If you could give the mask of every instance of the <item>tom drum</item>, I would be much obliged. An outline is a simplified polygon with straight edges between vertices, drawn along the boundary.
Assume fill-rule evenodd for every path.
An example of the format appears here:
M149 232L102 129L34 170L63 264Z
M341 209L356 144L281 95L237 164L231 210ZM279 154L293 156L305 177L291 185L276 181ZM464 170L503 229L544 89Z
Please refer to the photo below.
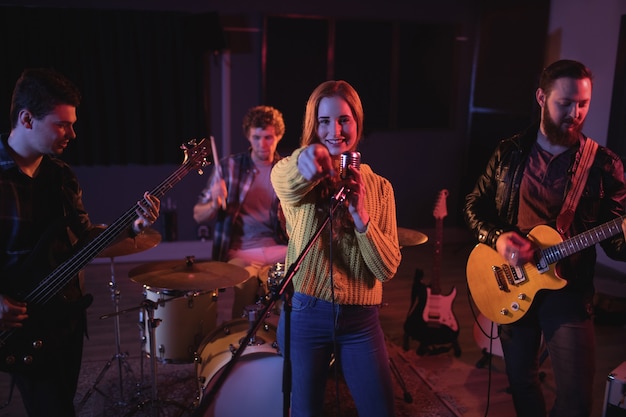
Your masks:
M165 363L193 363L196 351L204 338L217 326L217 308L212 292L199 293L195 292L185 292L177 290L160 289L146 286L144 295L147 299L157 303L157 307L154 311L154 319L161 319L155 330L155 353L158 360ZM149 317L142 311L140 321L145 338L144 349L146 353L150 354L150 334L147 322Z

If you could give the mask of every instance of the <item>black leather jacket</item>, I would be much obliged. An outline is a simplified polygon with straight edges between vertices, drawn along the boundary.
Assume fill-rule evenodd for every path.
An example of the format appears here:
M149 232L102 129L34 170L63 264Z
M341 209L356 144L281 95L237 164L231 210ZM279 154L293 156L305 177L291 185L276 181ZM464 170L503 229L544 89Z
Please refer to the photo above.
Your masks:
M491 157L484 172L478 178L474 188L466 197L464 212L465 220L479 242L495 248L495 243L500 234L506 231L520 231L516 228L519 202L519 191L526 160L537 135L538 124L523 132L500 142ZM618 156L607 148L599 146L572 223L566 235L573 236L624 214L626 203L626 185L624 179L624 167ZM559 272L561 277L577 283L568 287L591 289L596 257L595 245L561 261ZM622 232L600 243L609 258L626 262L626 242ZM554 228L556 218L547 224ZM569 183L565 192L571 187Z

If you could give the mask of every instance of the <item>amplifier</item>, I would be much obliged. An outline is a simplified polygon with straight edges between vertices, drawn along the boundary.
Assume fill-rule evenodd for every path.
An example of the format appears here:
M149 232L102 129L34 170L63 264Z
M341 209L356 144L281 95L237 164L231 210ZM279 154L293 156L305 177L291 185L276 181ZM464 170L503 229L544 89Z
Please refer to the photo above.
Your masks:
M606 385L604 407L602 417L626 417L626 362L624 362L608 374Z

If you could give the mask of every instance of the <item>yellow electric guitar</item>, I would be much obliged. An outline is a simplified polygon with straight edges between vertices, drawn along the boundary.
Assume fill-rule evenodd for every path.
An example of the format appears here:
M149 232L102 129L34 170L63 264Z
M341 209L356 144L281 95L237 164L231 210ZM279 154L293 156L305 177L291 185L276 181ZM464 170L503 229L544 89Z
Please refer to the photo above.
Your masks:
M511 265L490 246L480 243L470 253L466 267L467 281L473 299L479 309L489 320L501 324L509 324L521 319L530 308L539 290L557 290L562 288L568 283L556 273L555 264L562 259L622 232L621 223L626 216L622 216L563 241L559 233L550 227L543 225L533 228L527 237L538 246L534 261L515 267Z

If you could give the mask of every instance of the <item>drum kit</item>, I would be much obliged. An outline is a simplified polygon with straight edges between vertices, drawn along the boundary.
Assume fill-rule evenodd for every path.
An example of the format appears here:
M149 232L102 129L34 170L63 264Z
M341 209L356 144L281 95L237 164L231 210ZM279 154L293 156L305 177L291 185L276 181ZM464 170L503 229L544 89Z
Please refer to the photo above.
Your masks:
M258 411L260 403L270 416L281 416L282 393L280 389L282 378L282 358L276 342L276 325L266 320L260 328L258 315L266 302L272 298L269 293L259 299L257 304L247 306L241 318L218 324L216 302L219 289L232 287L245 281L250 276L245 269L225 262L209 261L196 261L192 255L183 260L153 262L137 266L129 271L129 278L144 287L144 300L137 306L121 311L119 307L120 293L115 280L114 258L137 253L157 246L161 240L160 234L149 227L140 235L117 242L102 251L97 257L110 259L111 278L109 286L115 311L99 319L114 318L116 351L107 363L81 401L81 407L95 391L102 393L97 387L116 360L118 365L120 403L115 404L125 406L123 388L123 372L133 374L127 360L128 354L121 351L119 316L132 311L139 311L140 338L142 342L141 367L143 377L143 359L148 356L151 367L151 394L149 399L136 405L127 417L149 405L153 415L157 416L162 406L174 405L185 412L192 411L197 402L189 406L158 399L156 362L176 364L195 364L197 383L196 400L201 400L208 387L225 368L235 355L237 360L220 388L205 416L238 416ZM260 278L267 274L267 289L275 292L285 276L285 264L278 263L261 269ZM410 229L398 228L399 247L421 245L429 239L425 234ZM241 388L248 386L255 375L263 375L265 382L269 378L274 382L260 384L264 388L246 392L255 397L240 401ZM246 345L240 355L233 354L245 340ZM272 314L279 315L279 299L273 307Z

